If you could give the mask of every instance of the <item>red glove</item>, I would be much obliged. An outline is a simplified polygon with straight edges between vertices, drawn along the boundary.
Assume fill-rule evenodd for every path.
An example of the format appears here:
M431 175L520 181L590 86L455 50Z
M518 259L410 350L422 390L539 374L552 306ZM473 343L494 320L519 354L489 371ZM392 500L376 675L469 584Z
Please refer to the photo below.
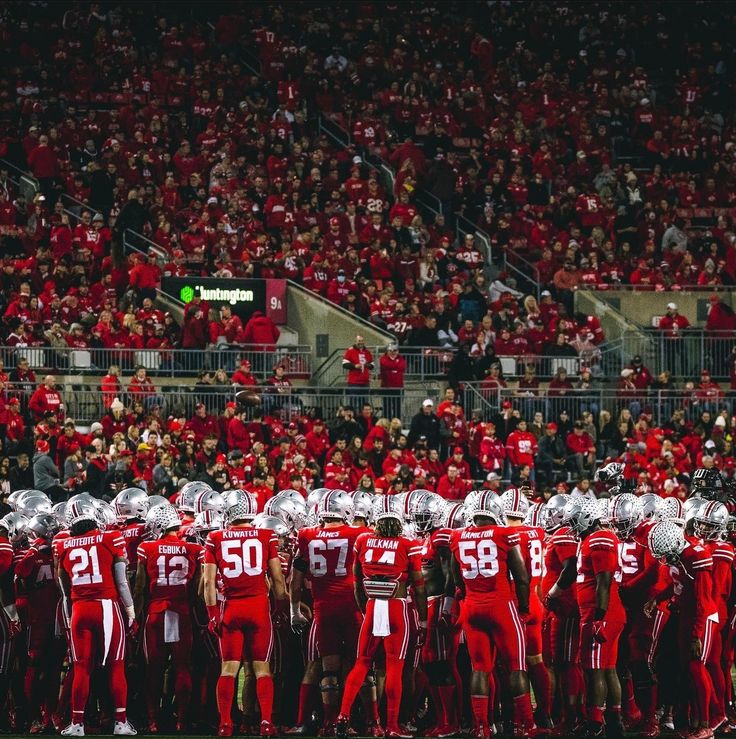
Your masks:
M220 611L217 605L206 606L208 617L208 621L207 628L210 633L215 636L219 636L221 632L221 626Z
M129 622L128 628L128 635L131 639L135 640L138 634L139 630L139 625L138 620L134 619Z
M605 627L603 621L599 620L594 620L592 623L592 632L593 640L598 643L606 643L606 638L603 632Z
M520 619L523 625L526 626L529 622L531 617L529 612L528 611L522 612L520 610L519 615Z

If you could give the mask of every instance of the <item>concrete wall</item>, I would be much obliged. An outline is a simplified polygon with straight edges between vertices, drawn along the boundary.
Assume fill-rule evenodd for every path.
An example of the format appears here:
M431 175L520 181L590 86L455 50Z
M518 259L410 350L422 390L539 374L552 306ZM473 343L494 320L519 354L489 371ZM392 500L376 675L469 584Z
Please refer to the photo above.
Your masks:
M666 305L670 302L676 303L681 314L688 318L691 324L695 326L703 326L707 317L709 291L688 292L684 291L650 292L620 290L618 291L591 291L594 296L607 303L615 310L620 312L625 319L644 327L652 327L652 316L663 316L666 312ZM736 300L732 291L719 291L721 300L736 309Z
M356 334L363 334L368 346L388 344L393 338L391 334L362 319L356 317L343 309L290 281L287 287L287 319L289 327L298 333L300 344L312 346L313 367L317 368L334 350L350 346L354 343Z

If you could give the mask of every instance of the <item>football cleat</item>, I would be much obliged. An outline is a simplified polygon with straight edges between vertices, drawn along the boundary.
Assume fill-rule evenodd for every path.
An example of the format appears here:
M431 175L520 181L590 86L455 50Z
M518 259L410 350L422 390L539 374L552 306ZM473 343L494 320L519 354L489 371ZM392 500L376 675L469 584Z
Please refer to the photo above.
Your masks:
M298 725L285 730L283 733L286 735L308 735L308 729L306 725Z
M484 723L480 723L471 729L469 733L469 739L490 739L491 732L488 726Z
M233 734L233 728L232 724L221 724L218 729L218 736L227 737L231 737Z
M75 736L73 737L85 736L85 730L83 724L71 723L59 733L63 736Z
M380 724L375 722L371 722L366 726L365 735L369 737L385 737L385 731Z
M271 737L278 736L280 732L277 728L273 723L269 721L263 720L260 725L260 737Z
M347 737L350 723L349 717L341 713L337 718L335 726L335 735L338 737Z
M133 736L137 735L136 729L127 721L116 721L114 725L113 732L114 735Z

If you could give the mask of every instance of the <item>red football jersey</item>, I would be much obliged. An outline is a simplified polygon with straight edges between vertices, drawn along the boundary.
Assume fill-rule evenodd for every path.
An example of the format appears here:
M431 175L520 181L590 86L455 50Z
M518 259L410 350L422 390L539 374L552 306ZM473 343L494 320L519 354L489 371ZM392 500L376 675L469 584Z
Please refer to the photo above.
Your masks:
M631 540L619 540L618 547L619 569L615 577L622 587L636 587L646 572L652 572L651 578L647 578L647 585L652 586L657 580L654 570L656 563L648 548L638 537L634 536Z
M582 621L593 621L596 608L596 576L603 572L609 572L613 575L610 586L609 603L606 615L607 620L625 622L626 616L618 591L617 573L619 568L618 561L618 539L613 531L607 530L598 530L586 537L578 546L577 581L577 599Z
M128 561L128 569L134 571L137 566L137 556L138 546L141 542L145 531L145 523L141 522L134 522L120 526L120 532L125 542Z
M149 612L156 613L165 610L177 610L188 605L189 587L203 558L203 548L199 545L169 537L158 540L141 542L137 551L138 562L145 566L149 584Z
M515 529L494 525L481 527L474 526L454 531L451 547L454 556L459 563L466 590L466 599L476 601L501 599L508 600L514 597L508 567L508 556L510 551L519 544L519 536Z
M71 601L82 600L118 599L118 594L113 575L113 566L116 556L125 560L126 554L125 543L119 531L105 531L93 530L80 536L72 536L59 541L60 552L59 557L60 566L68 573L71 581Z
M225 598L239 598L266 595L268 591L266 580L269 559L278 558L278 540L274 532L266 529L258 529L248 526L210 532L205 547L205 564L215 564L222 579Z
M546 596L550 589L557 581L563 569L564 562L571 557L576 557L578 544L569 527L561 527L546 540L544 552L544 571L542 581L542 596ZM565 606L565 612L573 612L577 611L576 585L574 584L561 593L558 600Z
M687 545L681 554L678 565L669 568L673 583L675 599L680 609L680 618L692 625L693 633L702 639L706 620L717 612L717 607L713 600L713 560L709 548L693 537L685 536Z
M724 624L728 616L728 608L732 587L734 558L735 554L733 545L725 541L709 542L714 567L713 572L713 599L718 609L719 615L719 623Z
M406 583L409 571L421 573L421 562L420 547L414 542L403 536L393 537L379 537L369 531L360 535L355 542L355 556L361 564L363 572L366 578L384 577Z
M311 580L313 599L317 601L336 597L352 596L354 582L353 565L355 542L360 535L369 531L364 527L355 527L346 524L333 528L316 527L303 529L298 533L297 558L307 564L307 574Z
M18 577L23 580L23 588L27 601L27 611L29 620L33 622L46 620L53 617L60 594L58 587L54 579L52 550L49 546L41 549L32 548L26 551L21 559L15 566L16 585Z
M14 558L14 552L12 546L7 538L0 538L0 575L5 574L12 566Z
M541 585L544 570L544 549L543 544L545 536L544 530L540 527L521 526L516 528L519 538L520 549L529 575L530 580L529 585L531 594L537 594Z

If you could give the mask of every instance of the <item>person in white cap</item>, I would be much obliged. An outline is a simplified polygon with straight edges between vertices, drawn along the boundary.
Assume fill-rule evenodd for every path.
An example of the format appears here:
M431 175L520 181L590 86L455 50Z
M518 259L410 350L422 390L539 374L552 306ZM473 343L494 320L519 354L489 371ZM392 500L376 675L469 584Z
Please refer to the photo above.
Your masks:
M683 374L684 369L683 338L683 332L691 327L689 320L678 312L678 307L676 303L671 302L667 304L667 312L659 321L659 330L662 334L663 355L666 367L675 374Z
M409 446L413 447L422 436L426 437L427 449L440 449L440 419L434 412L434 402L428 398L422 402L421 410L412 418L408 440Z

